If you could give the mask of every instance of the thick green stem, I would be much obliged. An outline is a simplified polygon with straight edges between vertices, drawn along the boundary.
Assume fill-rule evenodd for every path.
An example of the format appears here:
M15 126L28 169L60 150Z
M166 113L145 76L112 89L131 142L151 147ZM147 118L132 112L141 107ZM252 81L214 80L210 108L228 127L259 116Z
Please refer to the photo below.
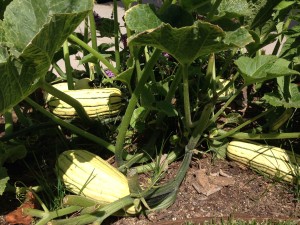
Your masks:
M123 155L123 147L127 130L134 110L138 101L138 98L145 84L149 77L150 73L156 62L161 52L161 50L155 49L155 50L149 61L142 72L142 74L141 78L134 91L130 100L129 101L125 114L119 128L119 131L116 142L115 155L118 166L120 166L125 163L124 162L122 157Z
M291 119L292 116L294 112L294 108L287 108L279 117L274 120L276 121L272 121L271 125L269 127L269 131L275 131L279 129L290 119Z
M130 196L126 196L110 204L95 210L93 214L84 214L76 217L65 219L58 220L54 220L49 222L48 225L75 225L73 224L79 225L83 225L93 223L94 221L98 221L101 224L106 218L120 210L124 209L124 208L133 204L134 199Z
M189 96L189 87L188 70L188 66L190 65L185 64L183 66L182 64L183 82L183 91L184 103L185 121L187 127L190 128L194 127L194 125L191 119L190 101Z
M264 116L275 110L275 108L272 108L268 110L264 112L263 112L256 116L250 119L233 129L220 136L212 138L215 140L220 140L232 135L244 127L255 121Z
M71 34L69 37L70 39L78 44L92 54L98 59L110 70L115 74L118 74L118 70L112 65L110 63L103 55L96 50L89 46L89 45L82 41L74 35Z
M211 123L214 123L218 118L225 110L236 97L240 94L242 90L245 86L243 86L239 88L227 101L211 119Z
M211 96L216 96L216 76L215 61L215 57L214 53L212 53L209 58L208 63L206 74L205 80L206 78L206 82L208 85L208 95L211 99L213 97Z
M5 111L4 115L5 121L5 135L12 135L13 133L13 125L12 110L10 109L6 111Z
M83 197L85 196L75 195L66 195L63 199L63 203L61 203L65 206L72 205L83 207L89 207L97 204L97 201L93 200L94 199Z
M79 101L75 99L61 91L55 88L51 85L46 82L42 82L42 88L48 93L67 103L73 107L76 111L77 114L87 126L92 124L92 120L89 117L84 108Z
M147 199L148 197L147 204L148 202L150 207L158 207L160 206L156 204L157 202L156 198L162 198L162 196L169 195L176 195L178 188L185 176L190 164L194 148L196 148L197 145L201 137L209 124L209 119L213 110L214 104L210 103L205 106L203 110L200 118L196 126L188 143L185 147L185 155L181 165L176 176L174 180L170 181L165 185L155 190L156 189L149 190L149 193L147 193Z
M72 73L72 69L70 61L69 49L68 45L68 41L66 40L63 45L63 50L65 66L67 79L68 87L69 90L73 90L74 88L74 83Z
M300 138L300 132L290 133L263 133L259 134L245 133L240 132L227 136L229 137L239 139L249 139L256 140L273 139L295 139Z
M66 75L62 70L57 64L58 63L53 63L52 65L56 71L60 76L61 78L66 79L67 79L67 76Z
M117 0L113 0L113 6L114 24L114 34L115 52L115 56L116 68L119 72L120 70L120 57L119 40L119 30L118 13L118 7Z
M98 50L97 40L96 31L96 26L94 16L94 12L92 11L90 11L89 14L90 30L91 34L91 38L92 48L96 50L97 52ZM95 64L95 68L97 75L100 75L101 73L101 69L99 64L97 64L99 63ZM94 77L89 77L92 79L94 79ZM94 74L91 75L94 76Z
M113 153L115 152L115 146L98 137L69 123L68 123L49 112L29 98L24 99L37 110L47 117L49 118L56 123L70 130L74 133L86 138L96 143L105 148Z
M150 163L134 167L136 169L137 173L143 173L147 172L152 171L156 168L154 167L160 166L156 163L158 162L153 162L151 163ZM176 148L176 149L168 153L167 159L166 159L168 164L169 164L176 160L179 155L181 151L181 149L180 148Z
M51 212L45 212L40 210L28 208L23 208L23 212L25 215L29 215L41 218L36 224L37 225L43 225L48 224L49 221L55 218L70 214L80 210L82 208L79 206L70 206L65 208L56 210Z

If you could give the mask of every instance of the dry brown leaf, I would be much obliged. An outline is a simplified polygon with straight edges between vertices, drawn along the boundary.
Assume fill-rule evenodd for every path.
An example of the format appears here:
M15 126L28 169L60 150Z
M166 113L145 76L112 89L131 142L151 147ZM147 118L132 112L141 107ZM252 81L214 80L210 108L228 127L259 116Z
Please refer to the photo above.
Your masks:
M25 208L37 208L37 203L34 195L32 192L28 191L26 194L26 198L24 202L20 207L4 216L5 222L12 225L16 224L29 225L33 222L33 218L31 216L25 215L21 211Z

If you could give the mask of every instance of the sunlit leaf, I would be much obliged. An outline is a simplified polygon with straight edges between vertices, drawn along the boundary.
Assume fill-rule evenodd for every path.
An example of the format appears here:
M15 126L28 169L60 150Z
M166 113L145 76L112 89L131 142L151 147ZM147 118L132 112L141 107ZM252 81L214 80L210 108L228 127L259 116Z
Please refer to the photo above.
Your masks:
M69 0L62 1L58 0L33 0L29 1L15 0L6 8L2 25L6 41L9 41L10 53L13 53L14 58L8 59L7 62L0 63L0 114L6 109L13 106L22 100L31 93L38 87L38 79L46 75L51 63L53 56L67 38L76 28L86 16L93 7L93 1Z
M243 34L239 40L237 35L233 35L226 37L226 33L218 26L206 22L198 21L193 24L194 25L180 28L174 28L168 24L163 24L155 29L145 31L129 38L129 44L136 45L147 45L156 47L170 54L182 64L189 64L199 57L224 50L237 47L234 43L247 43L253 39L245 34ZM247 40L243 40L245 36ZM223 40L225 37L226 43ZM246 31L243 29L242 33Z
M246 85L252 84L257 82L261 82L281 76L291 75L300 73L296 71L289 69L289 61L279 58L273 55L260 55L253 58L243 56L236 60L235 63L238 67L239 70L245 81Z
M135 6L126 11L125 16L125 21L128 28L137 32L143 32L143 31L155 28L162 24L162 22L157 16L149 4L139 4Z

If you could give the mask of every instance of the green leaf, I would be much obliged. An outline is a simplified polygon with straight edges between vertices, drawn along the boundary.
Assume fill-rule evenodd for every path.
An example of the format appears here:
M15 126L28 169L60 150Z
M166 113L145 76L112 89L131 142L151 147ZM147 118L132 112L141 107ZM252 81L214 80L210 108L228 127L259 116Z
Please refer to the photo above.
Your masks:
M278 92L270 93L265 94L263 98L265 100L271 105L275 106L276 107L282 106L286 108L300 108L300 87L296 84L291 83L290 86L290 91L291 97L287 100L279 93Z
M27 153L27 151L26 147L22 144L6 144L2 142L0 142L0 166L3 166L4 163L7 162L13 163L14 162L25 157Z
M160 49L170 54L182 64L191 64L196 58L224 50L239 47L252 41L250 34L246 30L242 28L236 32L226 33L218 26L206 22L196 21L193 25L180 28L174 28L168 24L163 24L157 28L143 32L129 38L128 43L132 45L149 45ZM239 37L238 34L242 34Z
M163 24L157 28L152 30L149 30L131 37L129 38L128 43L132 45L148 45L156 47L170 54L175 58L182 64L189 64L194 61L197 57L209 54L213 52L222 50L226 45L220 41L225 36L225 32L219 27L205 22L198 21L193 25L180 28L174 28L167 24Z
M232 31L226 32L226 35L224 39L224 43L230 45L234 45L240 48L241 48L254 41L251 34L248 31L248 30L242 27L243 28L239 28L234 31Z
M114 37L114 21L113 19L105 18L100 18L99 21L96 22L96 29L100 32L100 36L103 37Z
M7 185L7 183L9 179L7 172L7 169L3 167L0 167L0 194L1 196L4 192Z
M134 69L134 67L129 67L128 69L117 75L114 79L115 80L121 81L122 82L126 85L127 85L128 88L130 92L132 91L130 81L131 83L131 79Z
M236 60L235 63L238 67L239 70L245 81L246 86L247 85L259 82L261 82L278 77L287 75L300 74L296 71L288 68L290 62L286 60L277 57L273 55L260 55L253 58L243 56Z
M140 108L135 109L132 117L130 122L130 126L135 129L141 131L145 128L145 122L144 122L147 111L147 109L143 107L138 107Z
M6 62L9 55L8 56L7 48L1 47L0 45L0 63L5 63Z
M146 84L141 93L141 100L142 106L146 108L151 107L152 103L153 104L155 100L155 98L152 92L151 87L149 84Z
M137 32L143 32L143 31L155 28L161 25L163 23L162 22L157 16L149 4L139 4L135 6L134 6L125 12L125 22L128 28Z
M252 30L257 28L262 29L262 27L266 25L267 21L271 20L272 19L272 15L274 11L274 8L283 0L259 0L252 4L255 4L252 8L253 13L252 14L250 21L248 21L249 26L250 24L250 29Z
M6 8L2 25L5 33L5 38L9 43L11 47L10 52L14 53L14 59L9 59L5 62L0 64L0 114L6 109L13 106L30 94L38 87L37 83L40 78L45 76L50 67L53 56L67 38L76 28L86 16L93 7L93 0L84 1L78 0L33 0L29 1L15 0Z
M251 12L252 12L248 2L245 0L223 0L218 8L219 13L218 16L226 16L232 18L232 17L236 17L247 16L251 14Z
M169 117L177 116L178 114L178 113L175 109L173 105L169 102L163 101L159 101L155 103L155 105L158 111L160 111L164 113Z

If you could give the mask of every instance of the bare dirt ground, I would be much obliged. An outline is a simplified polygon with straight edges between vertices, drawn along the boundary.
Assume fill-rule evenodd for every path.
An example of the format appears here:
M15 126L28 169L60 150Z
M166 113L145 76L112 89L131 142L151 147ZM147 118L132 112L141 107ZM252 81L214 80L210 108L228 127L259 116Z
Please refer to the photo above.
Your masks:
M274 181L234 162L223 160L212 160L209 157L201 159L195 159L188 172L186 177L181 186L175 203L167 209L160 211L151 213L147 216L120 218L110 218L103 224L108 225L137 225L158 224L162 225L173 224L183 224L187 222L192 222L199 224L206 220L206 221L232 218L245 220L254 219L257 221L263 221L270 220L272 221L293 219L300 224L300 203L295 198L292 186ZM200 169L205 169L207 174L215 175L221 170L223 174L230 176L234 183L224 187L220 190L208 196L198 192L195 187L197 182L197 174ZM168 170L167 177L173 177L180 163L174 163Z

